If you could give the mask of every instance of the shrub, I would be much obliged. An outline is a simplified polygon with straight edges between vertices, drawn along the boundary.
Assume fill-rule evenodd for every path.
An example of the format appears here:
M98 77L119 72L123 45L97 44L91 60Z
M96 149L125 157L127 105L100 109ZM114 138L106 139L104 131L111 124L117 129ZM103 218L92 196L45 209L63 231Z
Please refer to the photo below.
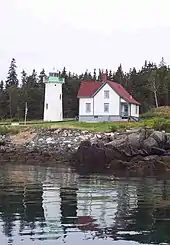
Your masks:
M5 126L0 126L0 134L2 135L9 134L7 133L15 134L19 133L20 130L19 127Z
M161 131L163 130L167 132L170 132L170 120L165 120L167 119L159 118L161 119L156 119L153 124L153 128L156 130Z
M156 116L154 111L149 111L140 115L142 117L140 118L147 119L154 118Z
M116 132L118 130L118 126L113 124L114 125L110 126L110 131L112 132Z

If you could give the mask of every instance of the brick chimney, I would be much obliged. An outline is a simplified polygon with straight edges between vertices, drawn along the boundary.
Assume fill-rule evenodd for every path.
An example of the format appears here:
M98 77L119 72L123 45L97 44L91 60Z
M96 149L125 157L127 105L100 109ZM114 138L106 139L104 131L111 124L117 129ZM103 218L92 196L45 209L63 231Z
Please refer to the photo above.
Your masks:
M106 73L102 73L102 82L106 82L107 80L107 74Z

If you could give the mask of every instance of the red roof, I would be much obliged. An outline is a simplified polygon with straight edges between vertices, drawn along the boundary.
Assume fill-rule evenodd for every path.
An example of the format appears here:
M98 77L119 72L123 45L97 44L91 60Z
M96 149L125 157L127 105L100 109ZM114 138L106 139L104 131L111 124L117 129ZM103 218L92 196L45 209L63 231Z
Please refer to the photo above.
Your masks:
M92 81L85 81L81 82L81 84L78 93L78 97L93 97L93 96L97 91L99 89L106 83L121 97L126 101L133 104L141 104L133 98L120 84L110 81L107 80L106 82Z
M78 93L78 97L92 97L95 92L99 89L102 84L101 82L91 81L85 81L81 82L81 83Z

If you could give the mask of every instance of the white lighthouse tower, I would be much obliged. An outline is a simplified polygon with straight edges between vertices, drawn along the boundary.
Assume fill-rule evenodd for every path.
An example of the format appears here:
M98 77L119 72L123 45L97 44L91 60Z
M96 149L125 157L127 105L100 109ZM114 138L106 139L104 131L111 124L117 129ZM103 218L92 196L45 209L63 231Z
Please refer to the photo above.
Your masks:
M50 74L49 72L49 77L46 78L44 82L45 82L45 91L44 110L44 121L61 121L63 120L63 116L62 97L62 85L64 82L64 78L60 78L56 72L51 72Z

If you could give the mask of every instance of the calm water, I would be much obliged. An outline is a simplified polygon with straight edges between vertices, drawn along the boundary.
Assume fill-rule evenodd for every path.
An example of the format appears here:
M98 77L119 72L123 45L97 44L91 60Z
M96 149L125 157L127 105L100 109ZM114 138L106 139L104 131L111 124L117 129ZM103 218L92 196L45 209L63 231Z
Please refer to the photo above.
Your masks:
M130 245L142 243L147 244L156 244L170 241L170 182L151 179L147 179L143 180L139 179L122 179L116 180L111 176L78 176L69 169L39 166L36 167L32 166L17 165L13 166L9 164L5 166L0 166L0 244L29 245L40 245L63 244L76 245L81 244L94 245L128 244Z

